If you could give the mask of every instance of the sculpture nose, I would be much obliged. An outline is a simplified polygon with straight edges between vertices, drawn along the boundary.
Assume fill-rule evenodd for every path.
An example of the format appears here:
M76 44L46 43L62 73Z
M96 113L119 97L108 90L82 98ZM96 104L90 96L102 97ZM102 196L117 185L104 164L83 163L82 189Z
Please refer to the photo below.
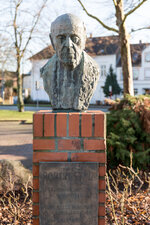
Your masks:
M66 47L72 47L72 41L70 37L68 36L66 39L66 45L65 43Z

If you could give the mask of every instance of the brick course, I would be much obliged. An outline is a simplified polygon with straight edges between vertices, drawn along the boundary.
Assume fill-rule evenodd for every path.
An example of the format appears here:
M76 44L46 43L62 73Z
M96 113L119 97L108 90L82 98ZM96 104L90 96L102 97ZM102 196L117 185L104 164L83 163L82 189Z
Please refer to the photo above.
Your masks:
M45 152L41 153L43 152L34 152L33 155L33 161L34 163L45 162L52 162L56 161L60 162L63 161L61 162L67 161L68 154L67 153L63 153L57 152L58 153Z
M72 161L79 162L94 162L105 163L105 155L106 157L105 153L95 153L91 152L93 153L89 152L91 153L87 152L84 152L80 153L72 153L71 156Z
M52 140L48 140L50 139L46 140L48 139L34 139L33 142L33 149L36 150L54 150L55 148L55 143L54 139Z
M86 114L82 114L81 117L81 136L84 137L91 137L92 135L92 114L84 113Z
M39 205L33 205L33 216L38 216L39 214Z
M56 126L57 136L64 137L67 135L67 114L63 113L58 113L57 115L56 122Z
M33 225L39 225L39 218L33 218Z
M33 189L35 190L39 190L39 179L37 178L33 178Z
M105 120L104 114L95 114L95 121L94 136L97 137L104 137L105 133L103 132L105 132L104 125L104 118Z
M99 169L99 176L105 176L106 174L106 166L100 166Z
M76 140L72 139L66 140L62 139L60 140L58 140L58 150L80 150L81 148L81 144L79 139L74 139Z
M99 202L101 203L105 203L105 197L106 199L105 192L100 192L99 195Z
M84 139L84 149L87 150L104 150L105 148L105 140L97 140L93 139L89 140L88 139Z
M69 115L69 136L72 137L78 137L79 135L79 113L73 113Z
M33 175L34 176L39 176L39 166L37 165L33 165L32 169Z
M33 203L39 203L39 192L34 192L33 190L33 199L32 197Z
M54 115L56 114L50 113L49 114L45 114L44 117L44 136L46 137L50 136L54 136Z
M35 114L34 113L33 120L33 133L34 137L39 136L37 137L42 137L43 135L43 114L39 113Z

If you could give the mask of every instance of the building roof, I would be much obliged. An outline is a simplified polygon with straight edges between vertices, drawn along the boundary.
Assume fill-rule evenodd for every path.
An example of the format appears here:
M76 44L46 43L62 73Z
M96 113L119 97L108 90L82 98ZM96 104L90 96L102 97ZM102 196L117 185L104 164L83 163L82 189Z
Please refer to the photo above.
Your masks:
M16 72L10 71L6 71L8 70L3 71L4 74L3 75L2 73L2 70L0 70L0 80L4 79L2 78L2 74L4 77L5 80L17 80L17 76ZM22 74L23 78L25 76L30 76L31 75L30 71L28 74Z
M137 44L131 44L130 47L131 45L131 49L132 65L135 66L141 66L141 61L142 51L150 44L146 43L141 43ZM119 50L119 54L117 56L116 66L119 67L121 67L121 55Z
M6 80L10 79L14 80L12 79L17 79L17 77L16 72L10 71L6 71L5 69L4 74L4 76ZM0 81L2 78L2 70L0 70Z
M33 60L37 60L48 59L52 57L54 55L55 51L52 46L53 45L51 45L47 47L42 50L28 59Z
M86 42L86 45L85 50L90 56L107 55L116 54L118 50L119 46L119 40L118 36L106 36L104 37L96 37L88 38Z
M85 50L89 55L94 57L95 56L106 55L110 55L115 54L116 56L116 65L117 67L121 67L121 59L119 41L119 37L117 36L107 36L103 37L93 37L87 38ZM131 46L132 62L133 66L140 66L141 64L141 54L144 49L150 44L148 43L140 43L138 44L131 44ZM31 57L30 60L35 60L48 59L52 57L55 52L52 46L50 45L41 51Z

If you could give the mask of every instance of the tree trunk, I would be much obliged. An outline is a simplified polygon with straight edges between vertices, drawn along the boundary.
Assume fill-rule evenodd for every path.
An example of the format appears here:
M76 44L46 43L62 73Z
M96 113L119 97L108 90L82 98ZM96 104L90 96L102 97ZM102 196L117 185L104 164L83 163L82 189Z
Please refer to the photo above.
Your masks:
M22 77L20 69L20 63L21 63L20 59L17 59L17 73L16 71L17 75L17 85L18 99L18 111L20 112L24 112L24 103L22 93Z
M133 75L132 68L131 53L129 41L129 35L126 29L125 24L123 20L125 20L124 19L123 0L118 0L117 2L116 11L117 25L119 29L120 51L121 49L121 60L123 76L124 96L127 94L134 96L133 85Z

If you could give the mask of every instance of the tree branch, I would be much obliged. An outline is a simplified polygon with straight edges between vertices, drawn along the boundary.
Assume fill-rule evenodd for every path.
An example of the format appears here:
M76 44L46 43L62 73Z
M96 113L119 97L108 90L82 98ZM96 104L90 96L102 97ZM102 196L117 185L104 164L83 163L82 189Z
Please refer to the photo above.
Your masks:
M116 0L112 0L114 4L115 8L117 5Z
M83 4L80 0L76 0L79 2L83 9L89 17L93 18L94 19L99 22L102 26L108 30L114 31L114 32L118 33L120 32L116 29L112 27L110 27L103 23L98 17L94 16L87 11Z
M136 5L138 6L136 6L127 13L126 13L124 17L123 22L124 23L127 17L139 8L142 4L146 2L148 0L142 0L142 2L138 4Z
M131 29L131 32L130 33L142 30L149 29L150 29L150 26L146 26L148 27L144 27L136 29Z
M22 42L22 32L20 30L19 35L19 50L21 48Z
M27 41L24 48L23 47L22 54L22 58L24 54L24 52L25 52L28 45L31 39L32 35L32 33L33 33L36 26L39 20L41 13L45 6L47 1L49 0L45 0L43 5L41 7L37 15L37 17L30 31L30 33Z
M3 32L4 34L4 32L10 36L13 42L14 42L14 37L12 33L7 30L0 29L0 32Z
M18 9L21 3L21 0L20 3L19 1L17 5L16 3L15 9L15 13L13 21L13 26L15 37L15 45L17 57L19 56L18 40L17 33L17 15Z

